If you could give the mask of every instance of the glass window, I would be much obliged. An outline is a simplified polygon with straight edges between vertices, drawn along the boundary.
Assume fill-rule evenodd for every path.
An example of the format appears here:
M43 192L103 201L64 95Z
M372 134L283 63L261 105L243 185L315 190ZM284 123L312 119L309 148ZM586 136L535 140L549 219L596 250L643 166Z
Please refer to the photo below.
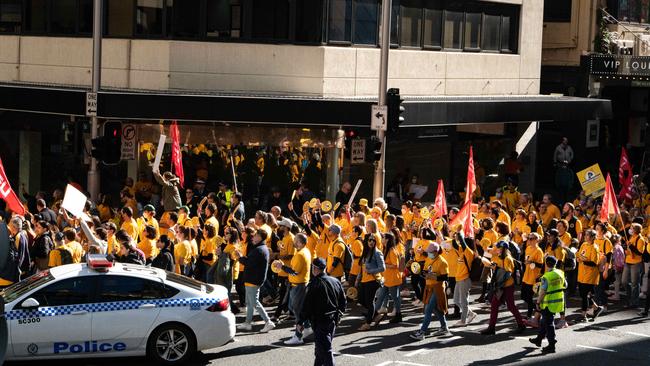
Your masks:
M544 0L544 22L571 22L572 0Z
M47 0L27 0L25 12L26 26L26 30L29 32L36 32L43 33L47 31Z
M401 28L401 45L404 46L419 47L421 44L422 18L422 5L420 0L402 0L401 7L400 30Z
M287 0L254 0L252 8L253 22L252 37L257 39L278 40L284 40L288 38L288 16L289 10Z
M78 28L79 33L91 34L93 31L93 0L79 0L79 12L78 10L79 17L78 24L79 30Z
M442 47L442 16L443 12L438 0L434 1L428 0L424 10L424 46L438 47Z
M171 31L174 36L186 38L195 38L200 36L199 32L200 16L201 7L195 1L185 1L177 0L175 1L167 0L167 5L168 19L171 18Z
M514 43L511 43L511 32L514 32L511 29L512 24L510 16L503 15L501 19L501 50L508 51L514 51L515 49ZM516 28L514 31L516 32Z
M207 28L207 37L218 37L222 38L233 37L233 28L231 22L231 18L233 11L231 3L234 3L230 0L207 0L207 20L206 24ZM240 30L238 26L237 31Z
M303 0L296 3L295 28L295 32L294 37L297 42L314 43L320 43L322 39L322 28L323 6L322 0Z
M340 41L351 42L351 29L352 7L352 0L331 0L329 4L328 33L328 41Z
M50 15L51 19L50 32L57 34L71 34L75 33L76 11L76 0L56 0L51 2Z
M22 29L21 30L22 22L22 0L0 0L0 33L19 33Z
M399 34L400 12L400 0L393 0L392 3L391 20L391 24L390 41L391 45L399 45ZM381 7L379 10L379 17L378 21L379 25L379 42L381 42Z
M491 50L498 51L500 47L499 41L500 35L501 17L497 15L493 15L485 14L484 17L483 40L482 41L481 49L486 50Z
M182 285L199 291L203 291L205 284L188 277L179 275L171 272L166 272L166 281Z
M98 296L97 302L108 302L131 301L168 298L173 296L180 291L166 286L162 283L135 277L125 276L100 276Z
M643 23L649 23L650 19L649 20L650 14L649 15L650 9L650 0L640 0L641 4L640 5L640 22Z
M456 11L445 11L444 32L444 48L449 49L461 49L463 21L463 13Z
M107 35L115 37L129 37L133 36L134 16L134 0L107 0L107 6L105 6L106 25L105 26Z
M0 296L2 296L6 304L14 301L33 290L37 288L54 280L54 278L48 270L35 274L22 281L15 283L9 287L0 292Z
M354 43L359 44L365 44L376 45L378 40L378 21L379 9L377 0L355 0L354 5Z
M163 31L163 0L137 0L136 13L136 33L140 35L162 35Z
M468 49L480 49L481 27L482 13L466 13L465 16L464 47Z
M628 14L628 16L626 20L630 22L639 22L640 20L640 0L627 0Z
M36 292L32 297L38 301L41 306L48 307L83 304L94 302L93 297L95 290L95 280L96 276L85 276L66 279L52 284L43 289Z

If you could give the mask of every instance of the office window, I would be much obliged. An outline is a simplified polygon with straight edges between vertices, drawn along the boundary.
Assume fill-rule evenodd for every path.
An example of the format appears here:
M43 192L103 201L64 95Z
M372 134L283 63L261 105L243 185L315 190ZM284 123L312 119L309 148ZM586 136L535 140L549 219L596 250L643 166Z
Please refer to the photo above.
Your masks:
M36 33L43 33L47 31L47 0L27 0L25 12L26 27L26 31Z
M484 50L498 51L500 48L500 38L501 16L485 14L484 17L483 37L482 42L481 49Z
M200 36L200 32L199 28L200 22L200 15L201 7L199 3L194 1L171 0L167 0L167 17L168 21L167 26L169 32L169 24L171 24L171 34L174 36L184 38L195 38Z
M133 29L134 27L134 15L135 5L134 0L107 0L104 7L105 15L105 31L107 36L116 37L131 37L134 33Z
M422 2L418 0L402 0L401 3L400 29L401 33L401 45L404 46L417 47L421 46L422 22L423 11L422 6Z
M206 29L208 37L214 37L225 38L232 37L236 38L240 36L241 13L240 12L241 6L238 1L224 0L207 0L207 14Z
M288 23L289 9L287 0L254 0L252 10L253 19L252 24L252 37L257 39L278 40L283 40L288 38Z
M516 34L518 33L516 28L517 24L513 22L513 17L504 15L501 20L501 44L500 46L502 51L510 51L515 52L516 48L515 42L516 42ZM514 34L515 36L511 36Z
M21 32L22 28L22 0L0 0L0 33L17 33Z
M136 7L136 33L140 35L155 35L159 36L163 34L163 0L137 0Z
M378 22L379 8L377 0L354 0L354 43L361 44L376 45L378 42Z
M78 23L78 32L84 34L91 34L93 31L93 0L79 0L79 8L78 12L79 16Z
M631 22L640 22L641 17L640 10L640 0L627 0L627 6L628 10L627 12L627 16L625 20Z
M295 28L295 33L294 35L295 41L303 43L320 43L322 39L322 29L323 7L322 0L303 0L296 3Z
M454 11L445 11L444 20L444 42L443 46L447 49L461 49L463 26L463 21L464 15L462 12Z
M643 23L649 23L650 21L650 0L641 0L640 9L640 22Z
M390 41L391 45L398 45L399 41L400 5L400 0L392 0L391 17L391 22ZM381 3L380 3L378 23L379 23L379 42L381 42Z
M480 49L481 29L482 17L482 13L466 13L465 16L464 44L464 49L475 50Z
M571 22L572 4L572 0L544 0L544 22Z
M51 23L50 24L50 32L57 34L71 34L75 33L76 11L76 0L55 0L51 1L50 10Z
M435 47L442 47L442 17L443 13L441 5L440 6L441 1L437 1L427 0L424 10L424 46Z
M350 42L351 38L352 24L351 25L352 13L352 0L330 0L328 12L329 16L328 21L328 41L337 41Z

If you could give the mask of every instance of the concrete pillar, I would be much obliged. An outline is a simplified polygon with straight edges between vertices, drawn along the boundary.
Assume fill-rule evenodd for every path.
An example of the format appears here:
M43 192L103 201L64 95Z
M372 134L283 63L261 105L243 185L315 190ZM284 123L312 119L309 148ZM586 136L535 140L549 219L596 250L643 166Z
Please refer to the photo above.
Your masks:
M41 182L41 133L37 131L19 131L19 184L24 184L28 192L36 192L42 189ZM18 193L20 189L19 186L17 187L13 187Z
M326 198L332 202L335 202L335 198L340 186L340 178L339 161L341 152L344 145L344 131L340 129L332 132L335 143L333 147L327 148L327 160L326 183Z

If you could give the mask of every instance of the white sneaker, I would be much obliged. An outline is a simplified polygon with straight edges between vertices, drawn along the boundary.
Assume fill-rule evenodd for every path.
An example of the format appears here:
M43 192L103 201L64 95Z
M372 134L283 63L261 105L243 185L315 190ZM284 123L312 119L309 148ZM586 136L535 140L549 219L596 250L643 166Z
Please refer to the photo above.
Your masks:
M386 307L382 306L378 309L377 313L378 312L380 314L386 314L388 313L388 309Z
M461 320L457 322L452 326L455 327L465 327L467 326L467 322L465 322Z
M303 330L302 339L306 339L305 338L310 336L314 333L312 328L310 327L308 328L306 328Z
M420 306L424 304L418 299L416 300L412 303L415 306Z
M269 321L265 325L261 330L260 332L262 333L266 333L274 329L275 328L275 324L274 323Z
M446 328L442 328L438 330L431 334L431 336L435 337L442 336L450 335L452 333Z
M390 316L391 318L396 316L397 314L397 310L395 309L393 309L391 313L388 314L389 318Z
M296 345L300 345L304 344L303 340L300 338L299 338L294 334L291 339L288 340L283 343L286 345L291 346Z
M247 331L252 331L252 324L246 322L238 325L237 324L237 328L238 330Z
M468 315L466 322L466 324L469 324L476 318L477 314L473 312L470 312Z

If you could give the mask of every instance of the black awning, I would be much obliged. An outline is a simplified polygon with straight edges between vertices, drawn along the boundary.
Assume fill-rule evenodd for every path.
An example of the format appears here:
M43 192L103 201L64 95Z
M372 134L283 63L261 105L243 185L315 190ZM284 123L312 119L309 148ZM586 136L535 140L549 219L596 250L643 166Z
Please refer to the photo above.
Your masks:
M612 117L612 109L610 100L559 96L543 96L498 96L492 97L474 96L454 97L406 98L404 103L405 109L403 127L413 127L439 125L453 125L477 123L501 123L539 121L567 121L599 119L608 119Z
M86 91L78 89L72 89L48 87L16 85L0 85L0 109L23 112L29 112L83 116L85 115L85 95Z

